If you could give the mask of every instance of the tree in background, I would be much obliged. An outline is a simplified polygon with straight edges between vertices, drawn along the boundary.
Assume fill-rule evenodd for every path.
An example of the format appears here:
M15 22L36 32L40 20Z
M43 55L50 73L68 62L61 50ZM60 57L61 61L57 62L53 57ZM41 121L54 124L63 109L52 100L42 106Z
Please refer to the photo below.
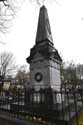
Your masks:
M27 71L27 67L28 66L24 65L22 66L18 69L15 79L18 81L19 86L20 85L27 86L29 83L30 77L28 69Z
M82 80L83 78L83 65L82 64L78 64L77 67L77 73L78 79Z
M2 32L6 32L9 27L11 23L10 23L15 16L18 9L17 9L22 2L24 0L0 0L0 31Z
M74 64L72 60L68 65L65 63L64 62L61 66L61 77L63 82L65 83L76 84L78 82L78 78L76 73L77 67L78 66Z
M0 54L0 75L2 79L5 79L8 75L12 75L15 71L17 66L16 67L14 55L12 53L8 52L4 52Z
M10 22L13 18L15 14L15 8L13 3L12 0L0 0L0 31L2 32L6 32L9 26Z

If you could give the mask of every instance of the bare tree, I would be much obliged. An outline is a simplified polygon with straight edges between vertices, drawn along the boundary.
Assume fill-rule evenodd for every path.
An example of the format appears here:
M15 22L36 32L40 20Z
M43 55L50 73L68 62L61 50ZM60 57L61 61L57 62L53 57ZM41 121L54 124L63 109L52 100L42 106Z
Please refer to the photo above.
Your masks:
M24 0L0 0L0 31L2 32L6 32L10 25L11 20L15 17L16 11L18 7L18 5Z
M12 3L8 0L0 0L0 31L2 32L6 32L9 26L9 22L13 19L15 13L13 3Z
M68 62L70 63L66 65L66 63L63 63L61 67L61 73L62 79L64 83L76 84L78 81L77 75L76 72L77 65L72 61L70 62Z
M56 5L58 3L59 5L60 0L28 0L32 3L35 3L39 6L41 6L45 4L45 2L52 3L52 2L56 2ZM62 1L63 0L61 0L61 1Z
M6 78L6 76L11 74L16 70L15 59L12 53L6 52L4 52L0 54L0 74L1 78L4 78L2 79Z
M16 76L16 80L18 80L18 84L26 86L24 85L27 84L28 86L30 78L30 74L28 70L27 72L27 66L26 65L22 65L18 70Z

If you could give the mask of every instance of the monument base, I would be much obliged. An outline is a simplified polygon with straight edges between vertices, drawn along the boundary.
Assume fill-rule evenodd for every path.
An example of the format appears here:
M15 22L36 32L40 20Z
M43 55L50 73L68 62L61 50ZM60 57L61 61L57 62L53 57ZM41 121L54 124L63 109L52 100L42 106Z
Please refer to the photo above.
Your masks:
M57 125L58 125L58 121L59 123L62 122L67 125L72 125L69 123L72 123L73 119L75 119L77 116L79 112L80 114L80 109L82 108L82 104L80 103L78 103L77 107L79 108L75 109L75 105L73 101L72 103L72 99L71 97L69 101L66 95L66 92L64 97L64 94L62 92L58 92L54 91L50 88L46 89L39 89L41 90L36 92L34 89L31 89L27 90L25 95L26 95L27 98L25 102L26 110L27 111L28 111L34 116L35 116L47 119L48 122L50 118L51 121L53 121L57 122ZM65 100L64 98L65 96Z

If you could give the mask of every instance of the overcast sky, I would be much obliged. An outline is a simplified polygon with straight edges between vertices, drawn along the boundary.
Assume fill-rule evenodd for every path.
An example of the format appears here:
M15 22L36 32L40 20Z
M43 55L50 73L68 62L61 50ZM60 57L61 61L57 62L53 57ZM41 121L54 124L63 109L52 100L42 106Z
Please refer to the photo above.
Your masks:
M83 0L57 0L57 2L53 1L52 3L50 2L45 2L45 4L48 10L48 12L51 28L53 39L54 45L55 47L63 57L64 61L69 61L74 60L75 63L79 63L83 64L83 19L82 21L83 15ZM1 41L6 42L5 46L0 44L0 52L3 51L9 51L13 53L16 58L16 60L17 64L22 65L27 64L26 62L26 58L28 57L30 53L30 49L35 43L35 42L37 27L38 20L39 10L40 7L34 3L31 4L28 0L25 0L25 1L19 10L15 19L16 20L13 20L12 28L11 28L9 33L1 35L0 34ZM51 0L47 0L49 1Z

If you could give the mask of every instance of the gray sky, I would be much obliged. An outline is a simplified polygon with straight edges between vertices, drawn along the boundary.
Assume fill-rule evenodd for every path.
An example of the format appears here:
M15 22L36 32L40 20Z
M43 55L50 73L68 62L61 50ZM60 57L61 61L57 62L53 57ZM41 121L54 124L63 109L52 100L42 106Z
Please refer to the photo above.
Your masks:
M69 61L74 60L75 63L79 63L83 64L83 19L82 21L83 15L83 0L57 0L57 2L53 1L52 3L50 2L46 3L45 1L45 4L48 10L48 12L51 28L53 39L54 45L55 47L63 57L63 58L65 61ZM27 64L25 59L28 55L29 57L30 49L35 43L36 34L37 28L38 19L39 9L40 7L34 3L32 4L27 0L23 3L23 4L18 12L16 17L15 20L13 20L12 28L11 28L9 33L1 35L0 34L1 40L2 41L8 43L4 45L1 45L0 43L0 52L3 51L9 51L13 52L16 58L16 60L17 64L22 65ZM49 1L51 0L47 0Z

